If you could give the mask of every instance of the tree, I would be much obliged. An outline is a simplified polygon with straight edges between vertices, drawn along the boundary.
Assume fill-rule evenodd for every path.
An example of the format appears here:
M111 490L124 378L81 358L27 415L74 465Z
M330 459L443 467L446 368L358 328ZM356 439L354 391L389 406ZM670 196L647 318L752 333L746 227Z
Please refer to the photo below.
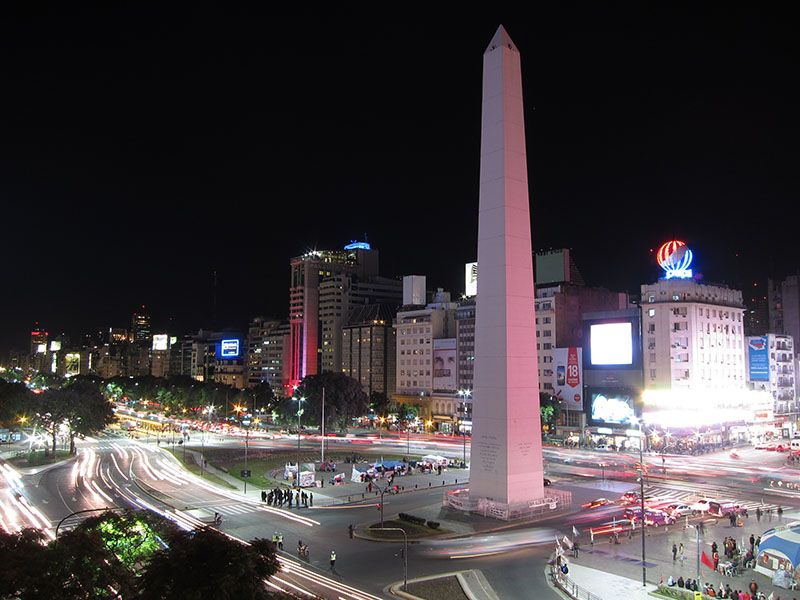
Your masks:
M541 419L542 425L548 425L555 424L560 413L560 402L557 397L545 392L540 392L539 396Z
M274 598L267 589L265 580L279 570L272 543L263 539L253 540L250 545L244 545L211 528L205 528L194 532L176 531L167 536L167 547L155 553L141 579L141 597L145 600L204 600L211 597L220 600L240 600L244 598L255 600Z
M390 403L389 399L385 392L373 391L369 398L371 410L378 416L386 417L388 415Z
M70 445L70 452L75 452L74 441L75 435L90 435L102 430L116 419L111 405L102 394L95 384L83 381L77 381L68 384L63 390L68 407L67 424L69 429Z
M4 380L0 380L0 424L7 426L17 425L20 416L24 416L31 412L32 407L31 402L31 394L24 384L20 383L9 383Z
M325 409L326 431L330 422L337 422L341 428L345 428L352 418L363 416L367 414L369 407L369 400L358 381L341 373L327 372L319 375L311 375L304 378L295 393L295 397L305 397L307 402L304 409L307 422L317 425L321 423L322 401L322 389L325 388ZM296 416L296 404L289 399L289 406L294 406Z

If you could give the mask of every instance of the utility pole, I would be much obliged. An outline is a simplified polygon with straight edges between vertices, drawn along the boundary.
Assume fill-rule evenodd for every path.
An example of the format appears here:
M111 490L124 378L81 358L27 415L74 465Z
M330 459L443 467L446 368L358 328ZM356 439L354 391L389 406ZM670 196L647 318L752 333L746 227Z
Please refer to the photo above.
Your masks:
M399 531L403 533L404 539L404 547L403 551L404 565L404 584L402 589L405 590L407 586L407 581L408 563L407 559L408 553L408 544L407 535L404 529L400 528L385 528L384 531Z
M325 386L322 389L322 401L321 424L321 462L324 463L325 445Z

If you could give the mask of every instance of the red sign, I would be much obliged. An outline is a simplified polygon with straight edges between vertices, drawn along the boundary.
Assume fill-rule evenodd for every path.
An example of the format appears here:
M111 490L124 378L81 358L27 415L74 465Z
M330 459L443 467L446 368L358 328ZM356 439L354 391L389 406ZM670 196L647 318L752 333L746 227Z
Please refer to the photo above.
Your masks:
M578 355L576 347L568 347L568 353L566 373L566 381L567 385L574 388L580 385L580 372L578 362Z

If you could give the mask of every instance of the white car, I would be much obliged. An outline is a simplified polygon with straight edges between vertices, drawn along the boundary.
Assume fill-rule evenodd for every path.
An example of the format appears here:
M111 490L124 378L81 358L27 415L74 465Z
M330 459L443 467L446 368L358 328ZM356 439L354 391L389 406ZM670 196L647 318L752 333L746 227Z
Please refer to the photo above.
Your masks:
M686 504L671 504L666 508L666 512L667 512L672 516L676 518L691 515L693 511L692 507Z
M708 512L710 503L714 500L706 498L703 498L693 503L690 507L692 511L699 512Z
M754 449L760 449L767 450L769 446L769 442L763 441L758 441L754 443Z

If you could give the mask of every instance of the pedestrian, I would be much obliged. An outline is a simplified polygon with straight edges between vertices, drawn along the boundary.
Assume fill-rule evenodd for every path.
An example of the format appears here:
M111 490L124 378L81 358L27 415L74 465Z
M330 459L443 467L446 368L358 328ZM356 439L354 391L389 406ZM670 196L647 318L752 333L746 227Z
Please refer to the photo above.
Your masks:
M674 542L672 548L673 564L676 560L677 556L677 546Z
M712 553L718 552L718 546L716 542L714 541L711 546L711 549Z
M293 494L289 490L288 497L288 508L291 509L292 507L293 498Z
M354 538L354 527L351 523L348 527L349 538L352 539Z
M758 590L758 584L754 581L756 580L751 580L750 585L749 583L749 588L751 595L755 596Z
M283 545L283 534L281 533L278 534L278 539L277 543L278 549L282 551L284 546Z
M577 539L573 541L573 545L572 549L573 555L574 558L578 558L579 554L579 544L577 540Z
M313 492L309 492L309 504L312 508L313 506Z
M778 506L777 510L777 514L779 518L781 518L783 513L783 510L781 506Z
M267 498L267 492L264 490L262 490L261 493L261 498L262 502L266 502Z
M330 555L330 570L335 573L336 552L333 550L331 550Z

